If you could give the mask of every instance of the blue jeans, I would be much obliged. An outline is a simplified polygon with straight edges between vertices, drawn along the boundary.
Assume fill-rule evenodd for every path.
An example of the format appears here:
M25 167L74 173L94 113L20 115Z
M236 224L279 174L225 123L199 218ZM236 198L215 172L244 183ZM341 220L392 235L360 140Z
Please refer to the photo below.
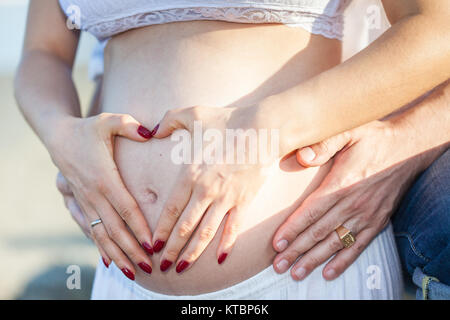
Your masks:
M419 288L416 295L417 299L450 299L450 148L426 170L422 173L402 200L398 209L393 218L394 229L400 257L404 268L413 277L413 281Z

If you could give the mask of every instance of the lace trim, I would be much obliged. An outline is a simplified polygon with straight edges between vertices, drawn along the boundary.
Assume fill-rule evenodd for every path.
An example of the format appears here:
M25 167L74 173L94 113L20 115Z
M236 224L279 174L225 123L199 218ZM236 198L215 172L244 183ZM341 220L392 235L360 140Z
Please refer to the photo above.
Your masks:
M119 33L135 28L151 25L182 21L205 20L218 20L230 22L245 23L281 23L291 27L301 27L312 33L322 35L329 38L342 40L343 26L343 20L341 15L332 17L322 14L317 14L308 12L285 10L280 10L253 8L215 8L200 7L196 8L179 8L141 13L134 15L90 25L83 26L83 29L91 33L99 39L103 40Z

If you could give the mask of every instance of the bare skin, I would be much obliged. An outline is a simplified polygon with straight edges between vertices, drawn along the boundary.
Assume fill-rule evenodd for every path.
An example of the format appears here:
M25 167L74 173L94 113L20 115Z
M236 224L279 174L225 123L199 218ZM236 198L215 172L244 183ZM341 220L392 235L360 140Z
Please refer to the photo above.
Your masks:
M152 264L140 246L152 241L150 229L141 212L142 196L135 192L133 198L121 180L113 160L113 151L126 184L133 194L132 188L126 176L138 173L121 169L127 166L137 169L136 164L143 161L146 152L156 158L159 152L170 145L164 140L149 144L147 151L135 151L131 141L118 139L118 150L113 149L112 139L117 135L144 142L136 132L140 123L132 117L113 114L102 115L97 118L79 119L79 105L70 75L79 34L64 29L65 21L55 2L45 2L31 1L31 6L23 58L16 80L16 94L23 113L46 145L54 161L68 180L77 200L90 221L102 217L103 224L93 229L96 242L102 255L111 261L133 273L138 272L136 265L141 263ZM181 105L202 104L224 106L233 103L236 110L245 109L236 106L255 105L268 106L268 103L258 103L269 95L274 97L277 92L286 92L309 79L336 65L339 59L336 53L338 42L308 35L304 32L275 25L252 27L212 22L175 24L179 32L194 32L194 41L183 39L173 42L175 48L191 49L190 54L178 56L180 65L174 65L174 69L154 68L151 75L147 72L140 77L135 75L149 62L147 55L139 56L139 53L157 54L158 50L148 53L144 49L153 46L158 47L158 42L144 43L148 36L159 36L157 32L173 26L149 27L146 35L132 37L127 35L140 35L139 31L123 34L123 41L133 41L142 46L143 51L121 56L129 47L121 48L120 44L109 48L111 56L110 65L111 74L115 71L126 77L126 72L133 73L132 81L121 81L120 77L109 77L110 83L105 82L104 105L107 111L118 112L125 110L151 128L166 110ZM245 279L271 263L274 253L270 245L271 235L261 240L260 231L268 232L260 222L269 217L274 218L268 226L275 228L293 208L286 209L286 204L301 200L311 183L316 172L309 169L288 176L294 178L292 192L287 198L276 197L272 207L256 218L240 225L241 234L248 228L258 225L260 229L254 232L253 241L250 231L243 246L237 245L234 253L223 266L222 273L211 273L210 281L201 282L203 286L194 285L204 279L205 273L191 271L193 282L183 281L169 275L162 277L155 276L152 284L146 283L141 272L137 275L143 285L158 290L174 293L202 292L217 289ZM204 61L196 56L203 42L216 41L227 49L227 38L233 46L237 44L250 51L250 57L236 51L237 61L228 61L229 56L220 57L221 52L209 55L209 67L220 61L218 71L228 72L228 76L205 79L205 75L211 75L211 67L203 72L198 71ZM293 69L300 72L285 74L281 79L259 91L253 91L300 51L309 54L314 64L305 57L292 62ZM435 17L447 13L430 10L420 13L421 21L436 21L422 30L435 30L445 19ZM364 115L344 122L344 126L350 127L376 115L363 108L358 111ZM258 38L263 30L273 34L272 38L268 37L256 45L268 50L252 50L244 45L255 48L255 43L248 40ZM242 261L248 258L248 251L260 253L252 260L257 267L249 271ZM168 171L167 182L174 181L173 170L159 167L161 162L153 161L155 172ZM341 122L333 124L326 122L328 136L343 129ZM273 169L279 174L300 167L291 159L287 168ZM291 36L297 41L290 41L288 46L273 46L274 40L283 41ZM412 85L406 95L420 92L425 86L421 81L416 87ZM152 116L151 120L147 119L150 102L159 107ZM403 38L394 31L391 37L387 37L385 44ZM204 32L221 25L221 32L208 34ZM173 72L173 78L168 83L164 82L166 72ZM167 33L161 32L158 39L166 44ZM248 74L235 64L244 61ZM151 79L155 82L142 88L142 81ZM214 35L223 33L233 36L214 39ZM236 39L233 28L242 28L239 33L240 39ZM150 225L160 216L156 214L147 220ZM215 257L217 252L204 253L201 257ZM159 199L170 192L166 189L157 194ZM233 277L228 276L226 267L235 266L232 270ZM436 66L444 58L437 56L432 66ZM202 86L196 87L198 83L207 86L216 85L209 91ZM309 142L319 141L323 137L319 134ZM128 62L140 59L146 60L134 65ZM138 241L126 230L128 224ZM238 232L224 232L234 238ZM132 179L132 184L140 185L138 179ZM211 240L209 232L202 242ZM244 246L253 242L256 246L249 248ZM86 149L92 151L86 154L78 152ZM165 51L169 54L176 55L178 51ZM420 61L414 60L414 64L424 66ZM397 107L395 102L385 110ZM212 97L205 96L205 92L209 94L216 93ZM445 64L438 70L445 72ZM241 86L234 85L237 78ZM171 90L166 90L168 85L173 86ZM121 58L115 61L114 54ZM440 76L433 75L437 82ZM311 48L304 50L310 42ZM157 49L168 49L160 45ZM254 62L255 55L260 64ZM428 76L432 71L424 70ZM189 93L182 90L189 87ZM47 30L55 30L51 35ZM198 263L201 271L201 258ZM127 61L126 56L134 58ZM238 247L243 248L240 255ZM187 80L186 73L191 71ZM109 86L115 89L105 90ZM387 61L393 57L386 56ZM354 63L364 65L368 63ZM221 108L214 109L227 111Z
M323 277L328 280L333 280L343 273L375 237L386 225L401 199L417 176L450 147L450 86L448 81L436 89L432 95L411 108L384 121L376 121L338 135L314 145L302 149L297 152L297 160L305 167L322 165L334 157L332 169L322 183L280 227L274 236L273 243L274 249L280 252L274 260L274 269L280 273L286 272L292 264L291 274L294 279L301 280L308 276L313 270L337 253L335 257L323 268ZM356 235L356 243L351 247L344 250L334 230L342 224Z
M304 167L322 166L334 157L332 168L320 187L310 194L279 228L273 237L273 248L279 252L273 263L274 269L280 273L285 272L296 261L290 273L295 280L302 280L317 267L337 253L335 257L323 268L324 279L332 280L338 277L350 266L384 226L394 211L399 200L417 175L425 169L449 147L450 99L450 83L448 82L435 89L432 95L384 121L377 121L343 133L321 142L302 149L297 152L297 161ZM67 208L81 229L89 236L89 225L85 219L64 177L59 173L57 181L58 188L63 196ZM325 237L335 227L343 224L357 236L357 245L345 250L334 232ZM375 150L381 165L374 167L373 178L366 178L367 161L373 163ZM346 206L338 208L328 208L324 199L328 197L336 199L335 194L340 201L346 200ZM89 114L95 114L100 111L94 107ZM306 212L316 212L317 216L312 217ZM355 175L358 167L361 171L361 176ZM385 152L385 156L380 156L381 151ZM298 269L303 269L300 277ZM332 186L339 189L331 191ZM352 185L346 187L343 182ZM409 140L414 143L404 143ZM365 230L362 236L358 234ZM303 219L308 216L312 219ZM357 225L360 230L356 232Z
M316 36L312 38L305 30L276 25L257 26L201 21L148 27L127 32L112 39L105 50L105 70L103 82L101 106L103 111L111 113L127 113L140 120L146 126L152 128L166 111L178 105L189 105L197 101L207 104L214 102L223 107L230 104L242 106L259 101L271 93L291 86L339 63L340 42ZM221 238L217 236L194 266L179 276L174 267L163 273L157 266L150 277L137 270L136 279L141 285L154 291L170 294L193 294L215 291L244 280L271 265L275 252L271 246L271 239L277 227L293 209L293 203L298 203L311 192L327 171L327 167L305 170L292 158L272 168L269 180L261 190L242 225L236 250L219 266L217 259L217 246ZM176 142L167 139L152 140L144 146L125 139L117 139L115 159L125 184L138 203L146 218L151 230L155 229L167 198L181 168L171 160L171 153ZM282 32L283 36L275 48L271 42ZM159 266L162 255L158 254L152 258L155 265ZM280 192L282 185L290 185L290 192ZM242 53L243 46L252 47L246 53ZM186 225L178 231L184 232ZM209 233L201 237L211 237Z
M450 75L450 31L445 27L450 19L450 7L442 1L398 1L384 0L384 4L393 26L364 50L345 62L293 87L242 108L214 108L209 104L199 103L194 107L171 110L161 120L155 138L165 138L177 129L185 129L192 133L194 121L201 121L204 128L217 129L225 136L227 130L246 129L274 129L280 132L280 152L282 157L297 149L319 142L336 134L383 117L396 110L447 80ZM212 239L199 239L203 229L216 231L220 221L226 218L227 222L217 253L218 257L224 253L230 254L239 229L240 221L246 213L246 208L265 181L263 164L248 166L235 163L224 166L220 163L199 165L194 163L183 167L178 179L179 183L173 188L154 234L155 241L167 242L161 260L177 261L177 264L192 265ZM187 225L192 238L175 233L183 225ZM251 185L242 185L243 180L253 181ZM269 162L273 164L280 159L274 156ZM193 229L199 224L200 220L204 220L195 233ZM204 186L208 186L208 192L204 191ZM180 252L187 244L187 250Z

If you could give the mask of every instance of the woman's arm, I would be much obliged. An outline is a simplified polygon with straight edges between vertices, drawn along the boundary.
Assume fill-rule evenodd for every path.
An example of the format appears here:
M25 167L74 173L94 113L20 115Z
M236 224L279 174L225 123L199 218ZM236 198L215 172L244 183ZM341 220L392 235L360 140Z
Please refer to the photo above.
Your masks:
M66 179L89 223L100 218L103 222L89 229L101 254L109 263L112 259L129 278L134 279L135 270L131 260L145 271L151 272L151 262L144 249L151 253L151 234L145 219L136 202L126 189L119 174L113 158L114 136L120 135L139 142L146 142L151 136L151 132L143 127L129 115L105 114L89 118L80 118L80 106L76 90L72 80L72 69L79 37L79 31L71 31L66 26L65 18L58 5L58 1L46 1L32 0L30 2L25 40L22 58L16 77L15 86L16 99L23 114L47 148L54 162ZM128 231L127 224L133 232L134 236Z
M80 106L76 90L71 78L73 65L79 40L80 32L76 30L72 31L65 27L65 19L57 4L51 2L31 1L29 7L26 32L21 63L17 71L15 82L15 93L18 104L27 121L33 128L44 144L48 148L55 144L58 137L53 133L63 130L65 121L73 117L80 117Z
M336 134L382 117L415 99L448 79L450 75L450 6L448 1L408 0L384 0L384 5L394 25L367 48L342 64L286 91L270 97L260 105L256 114L261 120L257 123L257 127L279 128L281 133L281 154L286 154L300 147L319 142Z

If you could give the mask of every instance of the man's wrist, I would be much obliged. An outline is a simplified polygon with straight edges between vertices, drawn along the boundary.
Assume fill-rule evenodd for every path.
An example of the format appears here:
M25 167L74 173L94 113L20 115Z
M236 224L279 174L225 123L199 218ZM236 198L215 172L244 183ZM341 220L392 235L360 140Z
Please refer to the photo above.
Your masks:
M429 140L431 137L429 132L423 132L422 128L406 117L398 116L398 117L385 121L386 126L388 127L395 142L397 148L403 149L403 157L405 161L414 161L416 165L418 172L421 172L428 168L449 146L449 144L433 145Z

